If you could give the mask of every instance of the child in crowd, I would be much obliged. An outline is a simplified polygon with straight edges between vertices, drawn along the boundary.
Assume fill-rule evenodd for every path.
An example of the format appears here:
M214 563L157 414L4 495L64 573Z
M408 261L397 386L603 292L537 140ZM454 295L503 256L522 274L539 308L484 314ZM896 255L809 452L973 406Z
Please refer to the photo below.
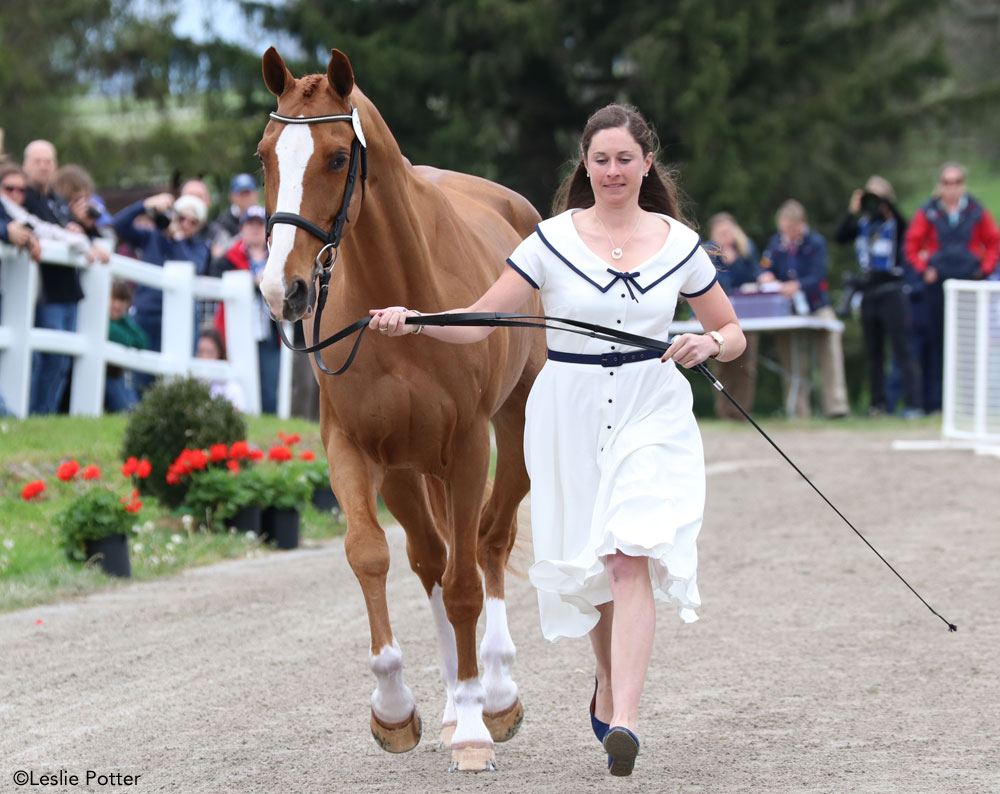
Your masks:
M197 358L216 360L226 360L225 346L220 333L215 328L202 330L198 338L195 354ZM245 410L245 400L242 388L238 381L231 379L218 379L208 381L211 397L223 396L228 400L239 410Z
M108 334L108 340L130 347L145 349L149 346L145 332L128 314L132 301L133 290L128 282L116 279L112 284L109 314L110 318ZM129 411L138 401L138 396L131 383L131 373L118 366L108 365L106 374L105 397L105 411L110 412Z

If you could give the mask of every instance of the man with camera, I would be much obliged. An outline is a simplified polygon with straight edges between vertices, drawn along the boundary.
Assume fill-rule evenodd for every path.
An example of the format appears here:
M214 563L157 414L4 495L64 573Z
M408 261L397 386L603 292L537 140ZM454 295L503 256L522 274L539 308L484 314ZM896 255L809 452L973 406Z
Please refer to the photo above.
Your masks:
M905 235L904 246L906 260L924 282L928 313L928 365L925 373L927 401L925 408L928 412L940 411L942 402L943 376L944 299L942 284L949 279L979 280L989 276L995 270L1000 252L1000 231L989 212L979 201L966 192L966 170L957 163L947 163L940 169L938 186L934 196L923 203L916 212Z
M177 199L170 193L165 192L148 197L125 208L114 216L112 225L119 239L133 246L141 252L140 257L145 262L161 266L167 261L175 260L194 262L196 275L206 275L209 261L208 244L197 235L207 220L207 208L203 200L193 195L183 195ZM162 291L141 284L136 287L133 302L133 309L136 321L146 334L151 350L161 351L162 333ZM137 373L135 382L138 389L143 390L151 383L152 377ZM148 224L135 223L142 215L153 219L154 228L148 228Z
M870 388L870 415L879 416L887 413L884 349L887 338L891 345L895 363L900 375L905 406L900 415L911 418L922 414L918 372L911 349L911 319L902 244L906 224L895 206L895 194L889 182L881 177L871 176L864 188L853 191L846 216L835 234L839 243L853 242L860 272L848 278L841 313L848 313L852 294L856 292L861 294L861 323L868 364Z

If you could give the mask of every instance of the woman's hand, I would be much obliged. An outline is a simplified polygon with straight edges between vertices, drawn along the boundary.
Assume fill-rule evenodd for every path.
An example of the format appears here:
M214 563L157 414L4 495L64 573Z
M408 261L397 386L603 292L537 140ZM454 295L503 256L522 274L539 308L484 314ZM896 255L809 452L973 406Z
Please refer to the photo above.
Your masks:
M368 312L372 317L369 326L372 330L376 330L387 336L402 336L412 333L416 333L421 326L405 324L405 318L411 316L420 316L418 312L399 306L380 309L373 309Z
M706 334L699 334L687 333L676 337L660 360L664 363L671 358L679 365L689 369L720 353L719 343L713 338Z

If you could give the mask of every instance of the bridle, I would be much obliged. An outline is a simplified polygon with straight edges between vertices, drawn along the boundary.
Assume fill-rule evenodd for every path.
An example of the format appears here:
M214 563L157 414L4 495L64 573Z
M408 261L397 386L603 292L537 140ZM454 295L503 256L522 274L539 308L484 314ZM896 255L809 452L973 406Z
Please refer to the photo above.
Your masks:
M314 124L343 121L351 122L354 132L346 181L341 208L328 231L299 214L288 212L277 212L267 218L267 235L269 239L275 224L282 223L295 226L306 231L325 243L315 257L312 280L318 280L313 345L309 347L297 348L287 339L281 321L276 321L279 335L286 346L297 352L312 352L321 371L327 374L339 374L345 370L353 358L363 332L359 335L347 364L336 372L331 372L326 368L318 351L320 320L328 291L328 284L333 267L337 260L344 227L348 220L348 212L360 169L362 202L365 196L367 173L367 146L357 108L351 105L351 113L303 117L291 117L272 112L268 115L273 120L287 124ZM327 342L337 341L332 338Z

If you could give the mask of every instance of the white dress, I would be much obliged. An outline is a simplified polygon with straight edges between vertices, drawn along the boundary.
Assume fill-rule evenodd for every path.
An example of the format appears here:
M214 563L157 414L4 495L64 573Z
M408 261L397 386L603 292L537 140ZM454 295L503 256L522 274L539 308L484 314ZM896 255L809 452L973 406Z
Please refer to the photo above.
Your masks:
M602 557L618 550L632 556L647 556L655 598L678 604L681 619L694 622L700 601L697 585L697 538L704 510L705 476L701 437L693 415L691 390L687 379L673 364L655 358L614 367L548 360L535 381L526 406L525 459L531 482L531 521L535 561L528 575L537 590L542 632L548 640L586 635L600 619L595 607L612 599ZM716 271L694 231L674 219L662 216L671 229L663 248L627 274L612 269L585 245L574 226L571 210L540 223L509 257L508 263L539 290L546 314L594 323L666 341L679 294L690 298L708 290L716 282ZM636 349L550 328L547 332L548 349L573 354L602 354Z

